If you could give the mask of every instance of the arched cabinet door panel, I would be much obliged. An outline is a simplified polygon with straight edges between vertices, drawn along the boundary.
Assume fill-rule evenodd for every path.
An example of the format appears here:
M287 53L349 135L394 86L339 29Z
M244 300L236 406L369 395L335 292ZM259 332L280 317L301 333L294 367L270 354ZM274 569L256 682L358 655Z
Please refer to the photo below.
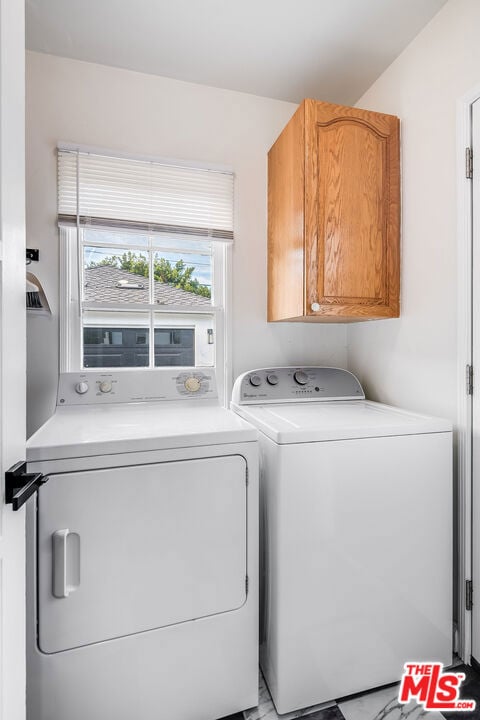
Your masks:
M339 322L395 317L399 316L399 253L400 221L399 120L393 116L305 99L269 153L269 230L268 267L269 291L268 320Z

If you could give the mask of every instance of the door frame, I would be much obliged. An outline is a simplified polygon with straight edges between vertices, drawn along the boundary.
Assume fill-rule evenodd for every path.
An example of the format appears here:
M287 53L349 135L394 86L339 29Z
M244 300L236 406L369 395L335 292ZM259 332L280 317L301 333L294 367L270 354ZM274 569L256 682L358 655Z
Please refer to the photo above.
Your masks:
M0 0L0 103L2 116L0 126L0 720L25 720L25 511L12 512L12 507L5 503L5 485L4 474L7 468L25 457L25 362L26 358L25 249L25 6L24 0Z
M458 549L457 590L458 612L455 645L458 654L467 664L471 664L472 640L472 612L466 609L466 582L472 579L472 434L473 430L472 415L473 396L467 393L466 368L473 362L473 289L472 280L473 258L473 205L472 180L466 177L466 148L472 148L472 104L480 99L480 85L477 85L457 101L457 109L457 260L458 264L457 273L457 316L458 320L457 351L457 480L458 522L457 537ZM476 374L480 379L480 367ZM478 382L474 376L474 385Z

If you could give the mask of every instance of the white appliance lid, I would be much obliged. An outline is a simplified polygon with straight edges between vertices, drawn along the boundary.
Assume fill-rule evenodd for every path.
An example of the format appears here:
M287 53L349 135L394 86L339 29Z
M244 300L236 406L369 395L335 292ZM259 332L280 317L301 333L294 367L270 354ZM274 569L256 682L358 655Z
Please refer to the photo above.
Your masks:
M232 408L267 436L279 444L299 443L362 438L420 434L436 432L448 432L452 430L452 423L447 420L420 415L371 401L357 400L349 401L283 403L259 405L238 405L232 402Z
M121 403L117 404L58 407L55 413L27 442L27 458L29 462L114 454L253 441L257 439L257 431L232 412L209 400L183 400L177 401L150 403Z

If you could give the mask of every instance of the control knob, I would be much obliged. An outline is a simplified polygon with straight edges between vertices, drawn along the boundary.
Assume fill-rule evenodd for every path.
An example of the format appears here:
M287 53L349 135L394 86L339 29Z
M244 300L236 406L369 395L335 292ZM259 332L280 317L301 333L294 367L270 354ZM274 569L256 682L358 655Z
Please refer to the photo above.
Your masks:
M308 380L308 378L307 374L303 371L296 371L294 374L294 379L298 384L303 385L307 384Z
M194 393L199 391L201 387L201 383L199 379L193 376L192 376L190 377L189 377L185 380L184 385L185 389L189 392L194 392Z
M250 383L252 386L256 387L260 386L262 381L261 377L257 374L253 374L249 379Z
M82 395L88 392L89 388L89 384L85 381L80 381L82 382L78 382L75 386L75 390L78 394Z
M112 384L111 381L101 381L99 385L99 389L101 393L107 393L111 392L112 388Z
M279 380L278 376L276 374L272 373L268 375L267 376L267 382L271 385L273 386L278 384Z

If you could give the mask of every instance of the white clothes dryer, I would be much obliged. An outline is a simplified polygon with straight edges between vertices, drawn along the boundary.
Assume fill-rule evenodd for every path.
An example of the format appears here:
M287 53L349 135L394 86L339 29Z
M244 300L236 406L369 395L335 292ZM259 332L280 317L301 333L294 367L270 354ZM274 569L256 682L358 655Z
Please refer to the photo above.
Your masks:
M60 376L56 414L28 441L28 471L43 474L46 481L27 507L27 720L159 720L213 720L257 704L258 646L258 522L258 460L256 431L232 412L218 406L213 370L177 371L74 372Z
M422 416L366 400L358 378L343 369L319 367L293 367L257 369L236 379L231 408L260 430L261 564L261 665L278 712L284 713L399 681L406 661L440 661L447 665L452 663L452 427L449 421Z

